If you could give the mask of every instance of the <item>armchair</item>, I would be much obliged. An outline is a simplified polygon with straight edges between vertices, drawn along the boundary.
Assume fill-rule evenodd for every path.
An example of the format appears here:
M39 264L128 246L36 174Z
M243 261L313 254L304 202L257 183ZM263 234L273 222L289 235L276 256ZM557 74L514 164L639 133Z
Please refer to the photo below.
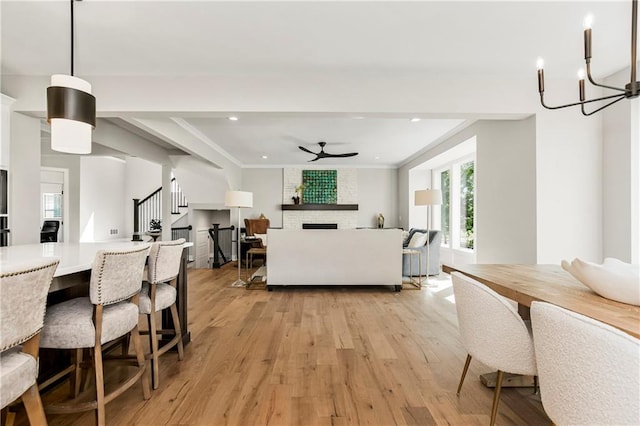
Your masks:
M423 275L438 275L440 272L440 248L442 235L439 230L429 230L429 237L423 246L411 248L420 252L420 261L422 265L422 271ZM409 255L403 253L402 260L402 272L403 276L415 276L419 275L420 264L416 261L410 262ZM412 228L409 233L403 244L403 248L407 248L412 237L417 232L425 234L428 230L422 229ZM427 244L429 244L429 271L425 273L427 266Z

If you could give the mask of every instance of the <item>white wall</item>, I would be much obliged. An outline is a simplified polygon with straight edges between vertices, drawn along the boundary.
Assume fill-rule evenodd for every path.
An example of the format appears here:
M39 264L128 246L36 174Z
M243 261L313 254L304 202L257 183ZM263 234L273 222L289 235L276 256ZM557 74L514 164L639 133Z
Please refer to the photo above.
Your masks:
M639 204L640 192L639 172L640 166L640 99L624 100L602 111L603 126L603 257L614 257L624 261L640 264L640 231L638 225L640 210ZM621 86L628 80L629 70L625 69L606 80L606 84Z
M126 165L124 161L106 157L99 157L83 156L81 160L80 169L81 173L80 194L81 203L80 208L80 242L101 241L121 238L121 235L112 235L109 232L111 228L121 230L125 229L125 219L123 206L125 202L125 183Z
M282 228L282 212L281 208L283 189L283 169L279 168L246 168L242 170L242 190L252 192L253 194L253 208L249 209L243 209L242 214L243 218L257 218L263 213L270 221L270 226L276 228Z
M122 206L125 220L123 228L119 232L119 238L133 238L133 199L143 199L162 186L162 165L139 158L135 157L127 157L125 165L125 173L124 194Z
M535 116L524 120L493 123L486 122L480 123L476 144L476 202L475 206L476 216L476 262L481 263L536 263L536 160Z
M15 100L10 97L0 93L0 111L1 115L0 124L0 168L8 169L10 161L10 142L11 136L10 132L11 112L11 106Z
M551 111L541 110L536 116L536 133L537 243L537 263L547 263L558 264L564 259L570 260L576 257L586 260L598 262L602 259L602 120L599 116L585 117L575 108Z
M358 227L377 227L377 214L381 212L385 219L384 224L385 228L398 226L398 173L397 169L376 169L362 168L357 170L358 190L358 202L359 206L358 215Z
M535 118L523 120L511 121L480 121L468 127L418 158L400 168L400 179L410 182L410 170L419 165L476 136L476 242L475 257L478 262L485 263L536 263L535 159ZM472 257L447 251L443 261L470 260ZM413 204L413 193L406 193L406 200L400 202L403 217L407 214L409 206Z
M10 240L12 245L40 243L40 217L40 120L19 113L11 112L11 132L9 182L11 186L9 204L9 215L11 234Z

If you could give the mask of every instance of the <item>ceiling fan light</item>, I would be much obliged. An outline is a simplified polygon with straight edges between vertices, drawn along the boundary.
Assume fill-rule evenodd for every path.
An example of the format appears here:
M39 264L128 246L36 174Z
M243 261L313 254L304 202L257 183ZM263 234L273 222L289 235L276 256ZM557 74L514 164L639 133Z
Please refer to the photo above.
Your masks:
M47 120L51 125L51 148L56 151L77 154L87 154L91 152L92 130L95 126L96 114L95 98L91 93L91 84L77 77L57 74L51 77L51 86L47 88Z

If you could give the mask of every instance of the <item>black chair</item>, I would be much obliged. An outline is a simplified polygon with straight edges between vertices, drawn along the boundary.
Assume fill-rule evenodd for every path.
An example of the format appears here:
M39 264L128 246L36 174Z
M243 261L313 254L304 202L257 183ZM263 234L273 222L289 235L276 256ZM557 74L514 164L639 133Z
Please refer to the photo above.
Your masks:
M45 220L42 227L41 232L41 243L48 242L58 242L58 232L60 225L60 221L56 220Z

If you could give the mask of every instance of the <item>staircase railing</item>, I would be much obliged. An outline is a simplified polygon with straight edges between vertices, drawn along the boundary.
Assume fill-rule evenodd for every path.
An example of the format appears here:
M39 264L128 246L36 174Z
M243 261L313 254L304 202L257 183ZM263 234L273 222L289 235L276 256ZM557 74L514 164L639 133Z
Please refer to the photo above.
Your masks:
M158 220L162 220L162 186L143 199L133 199L134 205L134 230L133 241L141 241L141 236L150 230L150 223L152 219ZM180 207L188 207L188 203L184 194L177 182L175 178L171 178L171 214L180 214Z
M191 236L192 226L191 225L184 227L171 227L171 240L175 240L183 238L188 242L192 241ZM193 261L193 245L188 248L188 261Z
M208 228L208 232L213 242L213 257L211 265L212 268L219 268L226 263L231 261L232 257L232 233L235 229L235 226L221 228L219 224L212 224L212 228Z

